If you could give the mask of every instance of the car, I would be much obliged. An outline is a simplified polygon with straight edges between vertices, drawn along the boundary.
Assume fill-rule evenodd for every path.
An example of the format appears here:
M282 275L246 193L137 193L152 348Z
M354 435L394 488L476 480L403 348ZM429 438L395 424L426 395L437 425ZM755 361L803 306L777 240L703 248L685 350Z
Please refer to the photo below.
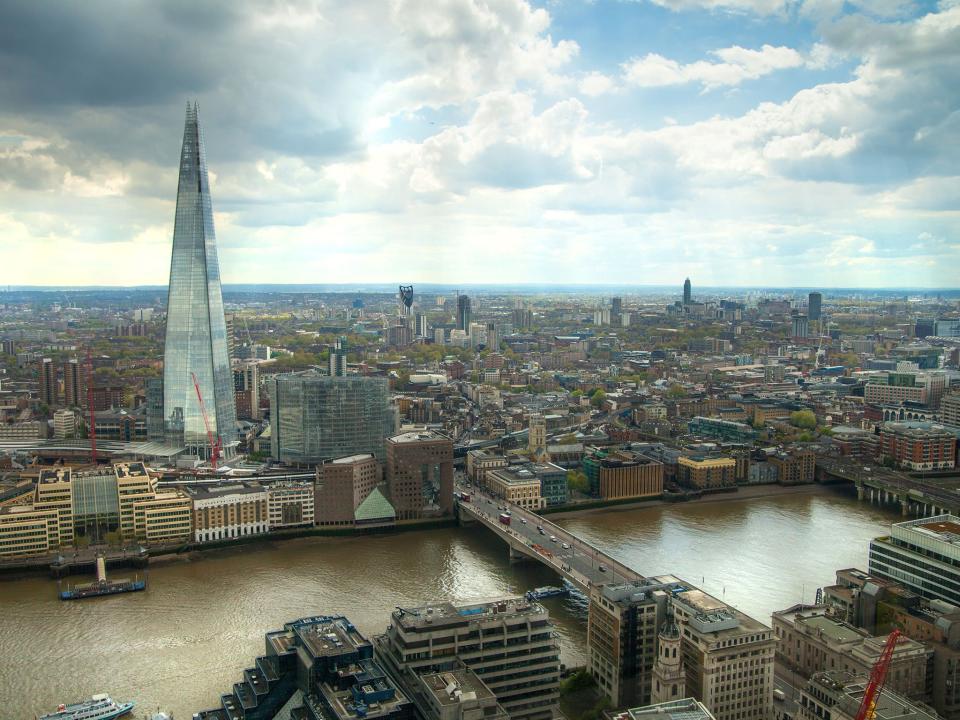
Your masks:
M602 564L600 564L598 568L600 572L606 572L606 567Z
M568 550L570 549L570 544L565 542L562 545L563 549Z
M542 527L538 527L538 533L542 535L545 535L545 532Z
M550 536L550 541L556 543L558 542L558 538L555 536Z
M522 524L526 524L527 522L528 521L524 518L521 518L521 522Z

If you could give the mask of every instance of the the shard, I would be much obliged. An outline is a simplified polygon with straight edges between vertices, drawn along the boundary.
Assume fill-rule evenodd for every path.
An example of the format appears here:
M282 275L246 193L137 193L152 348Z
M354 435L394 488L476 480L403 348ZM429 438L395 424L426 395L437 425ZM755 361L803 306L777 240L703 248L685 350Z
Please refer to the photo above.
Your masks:
M167 442L184 444L204 457L209 451L207 430L194 384L196 378L214 440L219 437L228 453L236 439L236 411L223 305L217 249L202 130L199 123L197 105L188 102L181 155L168 294L164 363L163 401L164 429Z

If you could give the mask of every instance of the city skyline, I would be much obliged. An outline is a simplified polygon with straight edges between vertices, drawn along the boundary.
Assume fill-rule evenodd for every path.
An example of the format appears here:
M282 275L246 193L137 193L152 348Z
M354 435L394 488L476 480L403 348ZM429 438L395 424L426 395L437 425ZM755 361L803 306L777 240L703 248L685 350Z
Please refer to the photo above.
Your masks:
M761 275L768 286L950 287L958 249L955 108L960 9L954 1L834 3L826 0L659 0L631 3L462 2L436 7L395 6L385 14L376 3L324 8L296 4L262 13L233 4L190 9L133 4L106 14L96 3L46 12L43 6L8 4L0 16L17 35L4 36L0 61L14 70L0 87L0 188L0 252L31 250L19 279L30 285L161 283L170 234L173 122L185 99L200 99L211 135L224 278L231 283L332 280L395 283L551 282L559 277L585 283L644 284L695 277L702 286L751 284Z

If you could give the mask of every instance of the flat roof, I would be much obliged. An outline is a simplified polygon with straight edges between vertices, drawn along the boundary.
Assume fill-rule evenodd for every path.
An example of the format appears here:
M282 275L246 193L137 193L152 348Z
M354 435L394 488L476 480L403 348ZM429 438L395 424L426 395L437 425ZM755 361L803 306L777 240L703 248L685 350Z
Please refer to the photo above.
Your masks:
M486 621L496 617L535 614L548 615L547 610L538 603L529 601L520 596L507 596L499 598L478 600L471 602L463 602L455 605L449 601L415 608L399 608L392 613L392 617L398 624L408 628L418 628L432 625L441 627L463 623Z
M490 698L494 697L493 693L485 683L472 671L466 668L458 668L453 670L419 676L422 683L441 706L458 704L462 702Z
M388 438L389 442L398 443L407 443L431 441L439 441L443 440L450 441L450 438L436 432L428 430L423 430L399 434Z
M334 459L329 462L335 464L350 464L375 457L369 453L363 453Z

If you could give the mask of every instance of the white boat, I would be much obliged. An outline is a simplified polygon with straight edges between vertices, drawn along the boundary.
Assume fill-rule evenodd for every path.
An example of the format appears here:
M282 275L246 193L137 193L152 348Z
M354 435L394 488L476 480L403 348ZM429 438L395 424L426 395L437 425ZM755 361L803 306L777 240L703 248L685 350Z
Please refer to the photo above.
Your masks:
M107 694L99 694L93 696L88 700L72 704L61 704L56 711L41 716L38 720L111 720L130 713L135 706L135 702L118 702L114 700Z

